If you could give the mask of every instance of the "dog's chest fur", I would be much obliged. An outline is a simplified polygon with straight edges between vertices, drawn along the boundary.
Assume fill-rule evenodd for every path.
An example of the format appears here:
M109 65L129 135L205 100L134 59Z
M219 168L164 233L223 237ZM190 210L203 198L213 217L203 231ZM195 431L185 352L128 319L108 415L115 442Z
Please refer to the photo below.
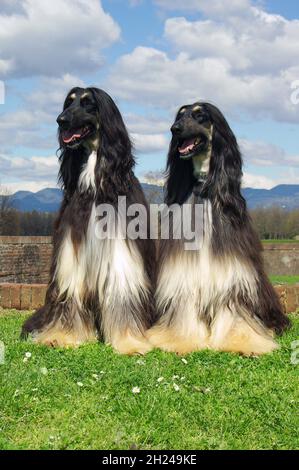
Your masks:
M109 212L106 219L107 227L105 237L99 227L96 205L94 201L91 206L87 227L79 245L76 249L72 240L72 226L67 228L59 253L55 276L58 281L59 291L69 297L75 297L78 303L82 303L87 294L96 295L101 305L114 298L116 291L120 300L126 300L131 294L137 298L147 289L147 281L141 256L134 242L124 239L118 227L116 211L110 218ZM78 189L82 195L88 191L95 194L95 177L96 153L92 152L80 175L78 182Z
M156 296L159 309L163 310L171 298L174 310L179 310L178 303L182 311L199 312L208 312L212 318L216 304L225 302L225 297L233 291L237 295L239 291L248 292L251 296L256 296L256 283L255 274L251 266L242 260L231 256L215 257L211 244L213 233L213 224L212 207L209 200L203 200L203 239L199 249L190 251L184 249L182 242L179 249L175 245L176 241L171 242L169 254L164 260L159 272ZM194 204L194 197L192 196L186 203Z

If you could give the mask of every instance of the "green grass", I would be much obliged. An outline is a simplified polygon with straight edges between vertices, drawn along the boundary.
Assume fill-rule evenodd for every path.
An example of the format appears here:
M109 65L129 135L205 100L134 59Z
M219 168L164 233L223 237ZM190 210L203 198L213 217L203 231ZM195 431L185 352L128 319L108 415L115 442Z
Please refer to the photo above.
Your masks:
M299 276L278 276L272 275L271 274L270 279L273 284L286 284L290 285L294 284L299 283Z
M153 351L143 358L118 356L108 347L101 344L87 345L75 350L56 350L19 341L19 334L24 315L17 312L2 312L0 319L0 338L6 345L5 365L0 365L0 449L127 449L132 448L155 449L298 449L298 376L299 366L291 363L291 342L299 339L299 319L293 316L294 326L281 340L281 350L260 358L246 358L231 354L205 351L186 356L187 365L177 355ZM33 355L27 362L22 362L26 351ZM140 387L140 393L133 395L132 387ZM179 385L179 391L175 391L173 383ZM165 378L158 383L159 376Z

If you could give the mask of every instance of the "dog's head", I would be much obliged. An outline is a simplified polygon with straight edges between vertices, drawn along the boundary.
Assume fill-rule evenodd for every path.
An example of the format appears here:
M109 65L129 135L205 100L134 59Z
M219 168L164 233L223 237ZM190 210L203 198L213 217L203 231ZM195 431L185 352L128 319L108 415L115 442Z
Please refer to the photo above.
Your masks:
M232 194L239 194L242 172L242 160L236 138L222 112L213 104L205 102L196 102L196 103L183 106L179 109L171 128L172 134L167 163L166 203L185 202L199 180L198 175L205 173L205 182L201 193L215 200L222 200L222 204L228 205Z
M83 144L91 147L95 147L98 145L99 137L99 111L97 101L92 89L86 88L86 89L77 87L72 89L68 94L65 100L62 113L58 116L57 121L59 128L59 140L62 147L73 149L77 149Z
M103 90L93 87L83 88L77 87L70 90L65 99L62 112L57 119L59 127L58 131L60 168L59 179L64 189L71 194L75 191L82 168L93 151L97 152L96 174L97 194L104 196L106 201L110 200L114 201L118 194L124 194L128 192L131 182L134 159L131 149L131 142L120 112L112 98Z
M173 143L176 147L180 158L186 160L187 160L207 150L212 137L212 129L213 129L211 117L205 105L200 103L193 103L195 104L182 106L178 112L171 128L171 130L173 137Z

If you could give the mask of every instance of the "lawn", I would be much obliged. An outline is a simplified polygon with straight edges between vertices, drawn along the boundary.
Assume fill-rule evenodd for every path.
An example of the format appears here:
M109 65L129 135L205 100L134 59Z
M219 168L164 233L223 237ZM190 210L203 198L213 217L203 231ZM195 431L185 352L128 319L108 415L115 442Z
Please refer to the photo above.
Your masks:
M284 284L293 285L297 283L299 283L299 276L293 275L295 276L284 276L276 275L278 276L272 275L271 274L270 279L273 284L278 284L282 285Z
M3 311L0 315L0 338L6 345L5 364L0 365L0 449L127 449L131 448L154 449L299 449L298 426L298 376L299 366L291 363L291 342L299 339L299 319L293 316L293 328L280 340L281 348L278 352L259 358L246 358L231 354L205 351L192 354L183 359L176 355L154 351L143 357L125 357L116 355L109 347L99 344L87 345L75 350L56 350L19 341L19 332L25 314ZM132 393L133 387L139 387L141 393Z

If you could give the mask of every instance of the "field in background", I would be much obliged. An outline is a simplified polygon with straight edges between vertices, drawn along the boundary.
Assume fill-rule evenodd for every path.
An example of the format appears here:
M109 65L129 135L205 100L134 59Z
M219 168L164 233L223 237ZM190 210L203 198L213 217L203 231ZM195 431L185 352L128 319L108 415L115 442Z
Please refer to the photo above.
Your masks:
M232 354L205 351L191 354L184 359L176 355L153 351L145 357L127 357L116 355L110 347L99 344L87 345L75 350L56 350L19 341L19 333L25 315L15 311L0 311L0 340L5 342L6 349L5 364L0 366L0 449L127 449L131 448L156 449L298 449L298 366L291 363L291 342L299 339L299 319L293 316L294 327L280 339L281 349L273 354L259 358L246 358Z

